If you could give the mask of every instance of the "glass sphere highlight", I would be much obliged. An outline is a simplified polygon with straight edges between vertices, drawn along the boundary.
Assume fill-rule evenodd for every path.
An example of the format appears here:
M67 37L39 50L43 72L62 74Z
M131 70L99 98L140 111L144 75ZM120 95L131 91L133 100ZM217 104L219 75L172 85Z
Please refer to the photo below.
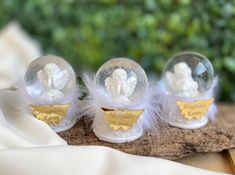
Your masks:
M205 92L211 87L214 76L214 72L213 67L209 60L204 56L194 52L183 52L174 56L170 59L165 67L163 74L163 82L165 86L168 93L172 95L184 97L196 97L201 95Z
M141 101L145 94L148 86L148 82L147 77L143 68L138 64L132 60L131 59L123 58L116 58L108 61L100 67L96 74L95 81L97 89L98 88L105 92L112 100L120 104L127 105L132 105L136 104Z
M26 72L24 79L25 86L27 94L32 98L36 100L40 100L40 102L44 103L52 103L56 100L63 98L70 94L76 87L76 77L74 71L70 65L62 58L56 56L48 55L49 56L44 56L40 57L32 62L29 66Z

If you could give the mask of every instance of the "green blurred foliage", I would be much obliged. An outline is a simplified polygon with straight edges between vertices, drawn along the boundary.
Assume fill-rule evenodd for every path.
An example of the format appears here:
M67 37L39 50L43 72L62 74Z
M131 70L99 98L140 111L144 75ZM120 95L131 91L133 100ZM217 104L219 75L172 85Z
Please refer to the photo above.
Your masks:
M221 76L221 100L226 101L235 101L235 10L235 1L231 0L148 0L77 0L3 0L0 6L0 28L13 20L20 22L24 29L28 32L41 43L45 53L52 53L67 58L76 70L95 70L103 63L110 58L123 56L135 59L149 72L156 75L160 75L167 59L177 52L188 50L193 51L197 51L206 56L212 61L216 71Z

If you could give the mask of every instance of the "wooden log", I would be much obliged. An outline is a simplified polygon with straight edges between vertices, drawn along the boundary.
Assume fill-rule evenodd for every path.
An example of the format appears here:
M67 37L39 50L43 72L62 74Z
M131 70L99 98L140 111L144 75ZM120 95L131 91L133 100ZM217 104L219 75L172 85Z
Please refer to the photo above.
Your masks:
M121 144L114 144L101 141L95 136L91 129L91 122L89 122L84 119L80 120L73 128L67 131L58 134L65 139L71 145L99 145L111 147L122 151L127 153L146 156L151 156L174 160L180 158L191 155L196 153L211 152L219 152L226 149L235 148L235 105L219 105L219 110L217 119L213 122L211 122L206 126L204 128L191 130L175 128L176 127L162 127L161 130L160 135L150 135L152 134L145 135L141 138L133 142Z

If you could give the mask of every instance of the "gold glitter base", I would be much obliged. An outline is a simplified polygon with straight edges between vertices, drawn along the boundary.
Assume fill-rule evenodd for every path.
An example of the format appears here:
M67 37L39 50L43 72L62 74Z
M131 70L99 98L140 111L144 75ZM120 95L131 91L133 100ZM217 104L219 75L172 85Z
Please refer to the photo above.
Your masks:
M36 118L45 122L50 125L56 125L60 123L64 118L66 115L68 110L71 105L69 104L64 104L60 105L30 105L34 115L35 115Z
M106 121L109 125L114 131L119 130L126 131L133 127L137 122L137 121L142 113L144 112L144 109L136 110L113 110L102 108L102 109L104 113L104 117Z
M208 111L209 107L210 107L214 100L215 99L211 98L207 100L197 100L188 102L186 101L177 101L176 103L179 107L182 115L185 119L189 121L194 120L199 120L203 118Z

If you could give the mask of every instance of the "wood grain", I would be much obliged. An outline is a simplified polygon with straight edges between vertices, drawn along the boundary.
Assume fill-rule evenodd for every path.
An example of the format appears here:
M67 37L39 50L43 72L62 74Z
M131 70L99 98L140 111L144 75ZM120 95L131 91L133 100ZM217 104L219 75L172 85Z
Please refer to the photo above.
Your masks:
M228 158L230 163L230 165L234 173L235 173L235 149L231 149L227 151Z
M177 162L192 166L208 170L219 172L230 173L230 174L234 173L232 166L229 161L228 156L226 151L221 151L223 152L215 153L198 153L191 156L186 157L176 160Z
M111 147L123 151L127 153L148 156L160 157L173 160L188 156L197 153L216 152L220 152L227 149L235 148L235 105L219 105L219 111L217 119L213 123L209 123L206 127L199 129L191 130L181 129L173 127L162 127L160 135L145 135L141 138L135 141L130 143L120 144L116 144L108 143L98 140L93 133L91 129L91 123L83 119L78 122L73 128L67 131L58 134L70 143L68 144L75 145L101 145ZM232 151L231 161L235 161L234 157L235 153Z

